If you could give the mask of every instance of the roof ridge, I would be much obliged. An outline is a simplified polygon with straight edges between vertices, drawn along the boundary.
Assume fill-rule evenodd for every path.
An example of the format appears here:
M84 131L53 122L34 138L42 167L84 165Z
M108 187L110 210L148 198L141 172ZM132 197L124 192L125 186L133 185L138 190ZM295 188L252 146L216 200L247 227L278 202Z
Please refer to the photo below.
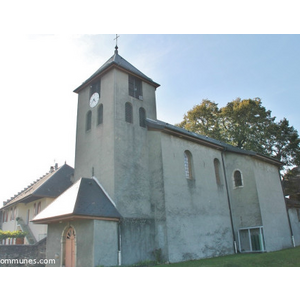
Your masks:
M19 192L10 198L3 202L3 207L8 204L15 199L20 195L28 190L29 190L36 184L46 177L47 175L56 173L63 165L62 166L58 168L57 166L56 170L53 166L50 167L50 171L48 172L43 175L31 183L26 187L24 188ZM54 171L51 172L51 170L52 170Z

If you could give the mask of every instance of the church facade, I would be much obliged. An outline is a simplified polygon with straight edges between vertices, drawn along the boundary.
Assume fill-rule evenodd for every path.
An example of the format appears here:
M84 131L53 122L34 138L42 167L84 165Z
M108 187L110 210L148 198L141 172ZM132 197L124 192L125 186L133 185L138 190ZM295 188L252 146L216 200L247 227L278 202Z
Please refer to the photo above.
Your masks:
M50 266L108 266L129 265L148 260L175 262L245 252L275 251L292 246L291 230L285 206L279 173L280 162L253 152L239 149L210 138L193 133L161 121L157 120L155 92L159 85L120 56L116 47L114 55L74 91L78 96L74 184L34 218L33 224L48 224L47 247L47 258L56 259L56 263Z

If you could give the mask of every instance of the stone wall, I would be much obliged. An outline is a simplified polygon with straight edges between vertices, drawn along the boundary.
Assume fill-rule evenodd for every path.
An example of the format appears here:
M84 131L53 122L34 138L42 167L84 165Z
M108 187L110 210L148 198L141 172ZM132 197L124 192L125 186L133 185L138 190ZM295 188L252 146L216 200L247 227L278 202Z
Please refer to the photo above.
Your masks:
M46 237L34 245L0 245L0 267L45 267L46 241Z

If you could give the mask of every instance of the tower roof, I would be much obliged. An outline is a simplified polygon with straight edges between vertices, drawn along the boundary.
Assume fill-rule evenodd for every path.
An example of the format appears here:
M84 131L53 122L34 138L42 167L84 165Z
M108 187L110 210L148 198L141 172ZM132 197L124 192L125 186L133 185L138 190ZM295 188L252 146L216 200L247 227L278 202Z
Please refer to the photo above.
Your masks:
M140 78L156 88L160 86L159 84L155 82L150 78L140 71L135 67L118 54L118 50L117 45L113 56L109 59L91 76L78 87L73 92L77 93L95 79L102 74L112 68L115 67L124 71L128 73L130 73Z

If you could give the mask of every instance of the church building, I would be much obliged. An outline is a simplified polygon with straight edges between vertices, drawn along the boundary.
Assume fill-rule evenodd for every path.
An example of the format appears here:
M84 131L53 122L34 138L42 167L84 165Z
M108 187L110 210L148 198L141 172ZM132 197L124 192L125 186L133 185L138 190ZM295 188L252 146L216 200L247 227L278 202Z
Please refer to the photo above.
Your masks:
M245 151L205 136L199 135L158 120L156 112L156 90L160 85L144 74L118 54L117 45L114 53L95 73L74 90L78 97L75 161L73 184L37 215L33 218L32 223L48 225L46 257L57 261L49 266L128 266L144 261L155 260L170 263L237 253L273 251L292 247L292 238L279 175L280 162L251 151Z

